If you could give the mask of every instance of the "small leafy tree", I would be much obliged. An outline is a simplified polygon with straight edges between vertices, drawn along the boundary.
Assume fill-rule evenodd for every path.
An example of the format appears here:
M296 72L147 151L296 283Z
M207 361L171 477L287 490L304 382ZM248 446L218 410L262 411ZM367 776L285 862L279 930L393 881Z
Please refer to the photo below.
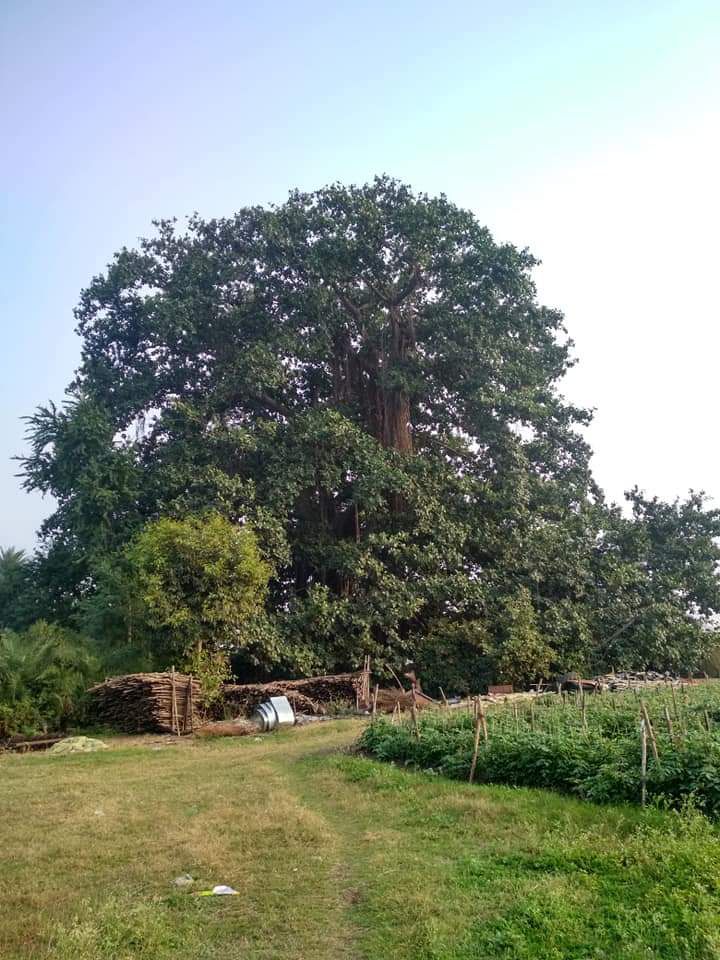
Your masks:
M547 676L552 658L552 650L547 644L539 631L530 593L526 588L521 588L513 595L504 599L498 621L499 625L498 632L499 636L495 654L496 674L500 680L521 685Z
M172 660L198 673L205 667L212 673L217 671L218 658L225 659L229 651L263 642L254 625L262 610L270 569L260 554L254 533L248 527L241 527L216 514L178 519L164 518L147 524L131 542L125 554L136 599L137 629L148 636L157 661L167 666Z

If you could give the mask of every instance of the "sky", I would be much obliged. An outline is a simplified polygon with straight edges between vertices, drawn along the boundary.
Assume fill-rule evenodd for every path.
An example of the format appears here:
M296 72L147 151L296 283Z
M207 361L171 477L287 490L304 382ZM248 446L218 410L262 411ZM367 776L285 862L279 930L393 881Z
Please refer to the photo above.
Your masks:
M578 362L561 387L566 397L597 410L589 430L595 476L613 500L636 483L649 494L671 499L701 488L720 500L720 434L718 430L720 153L720 5L714 0L567 2L485 2L481 0L255 3L238 0L91 0L4 0L0 6L0 119L2 126L0 221L0 544L33 549L36 530L53 503L22 491L15 456L26 450L22 417L50 399L60 402L80 358L73 313L80 291L121 248L152 232L152 219L193 213L222 217L248 204L281 202L292 187L311 190L333 181L362 183L383 172L471 209L499 240L530 248L542 261L536 275L540 300L564 311Z

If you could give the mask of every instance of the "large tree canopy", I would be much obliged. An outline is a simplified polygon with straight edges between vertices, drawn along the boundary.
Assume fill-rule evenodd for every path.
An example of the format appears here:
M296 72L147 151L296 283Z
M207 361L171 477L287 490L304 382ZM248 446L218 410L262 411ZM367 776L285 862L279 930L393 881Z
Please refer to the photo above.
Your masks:
M613 545L634 539L605 505L590 476L588 448L577 430L590 416L563 400L557 386L573 360L560 312L538 305L531 274L536 262L528 252L497 244L472 214L441 198L418 195L393 179L379 178L363 188L332 186L312 194L295 192L281 207L245 209L229 220L190 219L186 230L167 220L136 250L123 249L83 293L77 315L83 346L82 364L64 409L41 408L31 420L32 453L25 462L26 484L57 496L59 508L44 526L48 564L59 550L73 558L74 582L64 585L66 594L93 591L93 568L147 520L215 510L236 522L252 524L274 572L269 606L285 662L301 670L350 664L367 652L389 660L424 649L437 657L438 636L461 637L462 657L496 673L526 657L526 672L603 659L604 610L618 565L611 563ZM705 548L703 616L720 606L711 544L718 517L712 514L700 535ZM696 601L689 590L671 600L685 628L699 630ZM639 616L629 625L615 624L625 644L636 632Z

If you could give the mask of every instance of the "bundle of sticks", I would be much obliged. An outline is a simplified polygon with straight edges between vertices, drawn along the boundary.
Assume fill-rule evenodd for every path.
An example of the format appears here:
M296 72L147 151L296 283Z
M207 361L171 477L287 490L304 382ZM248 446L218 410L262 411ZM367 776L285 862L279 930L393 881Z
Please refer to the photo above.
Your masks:
M89 689L89 716L92 721L127 733L146 732L164 732L180 734L190 733L199 722L200 684L191 677L171 671L164 673L139 673L112 678Z
M353 705L366 703L366 694L368 683L365 671L355 673L349 673L285 681L276 681L268 683L234 684L226 684L223 691L223 699L226 710L237 714L250 715L259 704L274 696L286 696L297 712L318 715L326 713L326 704L335 702Z
M595 677L594 680L602 687L606 687L612 691L616 691L643 686L657 685L680 682L680 678L670 673L662 673L655 671L623 671L617 672L613 672Z

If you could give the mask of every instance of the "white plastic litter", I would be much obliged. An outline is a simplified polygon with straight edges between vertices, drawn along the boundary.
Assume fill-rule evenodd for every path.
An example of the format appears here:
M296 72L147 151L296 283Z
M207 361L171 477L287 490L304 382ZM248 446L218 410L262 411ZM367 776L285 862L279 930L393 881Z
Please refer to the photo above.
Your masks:
M235 895L239 895L239 892L233 888L227 885L217 885L209 890L198 891L196 895L199 896L214 896Z

